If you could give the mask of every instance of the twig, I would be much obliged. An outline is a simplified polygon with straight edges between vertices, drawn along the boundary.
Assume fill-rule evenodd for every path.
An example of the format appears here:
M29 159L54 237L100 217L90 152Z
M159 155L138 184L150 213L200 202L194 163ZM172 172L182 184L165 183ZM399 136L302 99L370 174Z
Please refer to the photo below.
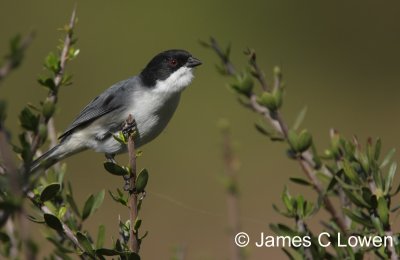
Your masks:
M298 218L296 218L296 222L297 230L300 234L304 234L305 235L309 233L306 225L302 219ZM303 245L305 259L309 260L313 260L314 259L311 251L310 247L304 247Z
M54 104L56 104L58 100L58 91L62 83L63 75L64 77L66 65L68 61L68 53L73 41L73 30L75 25L76 19L76 5L72 12L67 31L63 44L63 47L60 56L60 60L59 69L56 74L54 78L54 88L50 91L46 100L47 102L51 102ZM57 137L53 117L45 118L41 115L40 121L47 125L48 134L51 144L50 146L53 147L58 144ZM37 132L32 139L32 144L31 148L32 154L35 154L38 149L41 145L44 140L41 140L40 136ZM59 164L57 163L53 166L57 169L59 169Z
M270 91L270 89L266 81L264 73L262 71L258 65L258 64L256 61L256 54L254 50L249 50L245 53L249 55L249 61L254 70L253 72L253 76L258 80L261 86L264 91Z
M223 140L223 158L225 166L225 171L228 182L227 193L227 198L228 220L229 225L230 237L231 238L241 231L239 217L239 212L238 191L236 175L237 167L237 161L233 153L233 148L232 148L230 131L229 126L221 126L222 130ZM241 248L235 245L230 238L230 258L228 259L235 260L240 260L244 259L243 254Z
M63 231L63 232L70 241L78 248L83 252L85 252L85 250L83 246L79 243L79 241L72 230L60 219L59 219L61 223ZM48 214L53 214L49 208L43 204L39 206L39 208L43 213ZM35 195L32 193L34 192L29 192L28 191L27 196L32 201L34 205L37 205L37 203L35 203Z
M234 75L235 73L235 69L233 65L229 60L229 59L230 58L225 55L215 39L211 37L210 40L211 44L211 48L214 49L214 50L222 61L225 67L228 74L230 75Z
M283 135L287 141L288 135L288 127L278 110L272 116L268 109L258 104L256 99L257 97L255 93L250 93L249 99L250 101L250 108L254 111L262 115L277 131ZM301 156L299 156L298 160L302 168L306 175L312 183L314 188L318 194L324 194L324 187L317 178L314 170L315 164L313 160L313 155L309 151L305 151ZM336 210L334 206L328 196L324 196L324 202L326 210L330 213L334 220L336 222L343 233L346 234L347 230L346 226L345 221L342 217ZM233 65L230 61L229 58L224 55L220 47L215 39L211 38L211 44L210 46L222 60L226 68L227 73L232 76L236 74L236 71Z
M22 56L24 52L31 43L36 33L32 32L31 33L26 36L25 36L17 50L15 50L15 55L11 54L10 55L6 57L6 61L5 62L0 68L0 83L11 71L19 66L21 61L21 56Z
M130 250L138 254L140 248L138 234L134 228L136 220L138 216L138 198L136 188L136 155L134 139L134 134L129 134L128 143L129 161L130 169L129 188L130 196L129 200L130 212ZM129 115L124 128L127 129L132 127L135 123L132 115Z

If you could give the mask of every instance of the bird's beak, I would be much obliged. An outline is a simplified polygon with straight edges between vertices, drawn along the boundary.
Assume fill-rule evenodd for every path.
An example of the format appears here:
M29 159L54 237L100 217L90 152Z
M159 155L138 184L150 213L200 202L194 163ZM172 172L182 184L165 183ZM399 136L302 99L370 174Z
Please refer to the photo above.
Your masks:
M192 68L200 65L203 63L198 59L193 57L189 57L186 64L187 67Z

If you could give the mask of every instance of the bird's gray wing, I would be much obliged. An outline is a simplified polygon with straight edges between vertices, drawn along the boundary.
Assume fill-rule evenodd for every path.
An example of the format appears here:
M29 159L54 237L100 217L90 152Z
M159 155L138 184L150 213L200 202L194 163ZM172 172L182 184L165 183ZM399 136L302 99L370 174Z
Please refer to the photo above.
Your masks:
M59 138L62 141L67 137L71 135L76 129L90 123L104 115L121 108L126 104L125 100L130 87L136 83L137 79L138 78L134 77L117 83L109 88L97 97L90 102L80 113Z

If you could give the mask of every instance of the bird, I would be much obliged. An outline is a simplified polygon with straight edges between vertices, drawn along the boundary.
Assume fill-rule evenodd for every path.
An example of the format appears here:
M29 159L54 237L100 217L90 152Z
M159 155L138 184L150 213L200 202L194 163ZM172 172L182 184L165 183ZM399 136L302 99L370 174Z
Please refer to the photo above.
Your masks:
M59 143L32 162L30 169L31 173L47 169L59 161L78 153L89 149L105 154L106 158L112 161L116 154L127 152L127 146L114 138L122 129L127 118L131 115L136 123L135 147L141 147L156 138L166 127L176 110L179 103L182 91L191 83L194 77L193 69L203 63L186 50L172 49L161 52L153 57L139 74L114 84L92 100L78 115L59 137Z

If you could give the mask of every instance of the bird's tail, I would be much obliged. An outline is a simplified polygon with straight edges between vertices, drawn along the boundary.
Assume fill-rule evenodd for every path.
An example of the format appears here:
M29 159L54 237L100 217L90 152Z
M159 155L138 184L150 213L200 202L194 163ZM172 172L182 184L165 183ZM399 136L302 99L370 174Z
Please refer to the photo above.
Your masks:
M66 157L61 148L61 144L55 146L43 154L35 160L33 161L31 165L30 172L31 174L36 172L41 169L45 170L53 165L62 159Z

